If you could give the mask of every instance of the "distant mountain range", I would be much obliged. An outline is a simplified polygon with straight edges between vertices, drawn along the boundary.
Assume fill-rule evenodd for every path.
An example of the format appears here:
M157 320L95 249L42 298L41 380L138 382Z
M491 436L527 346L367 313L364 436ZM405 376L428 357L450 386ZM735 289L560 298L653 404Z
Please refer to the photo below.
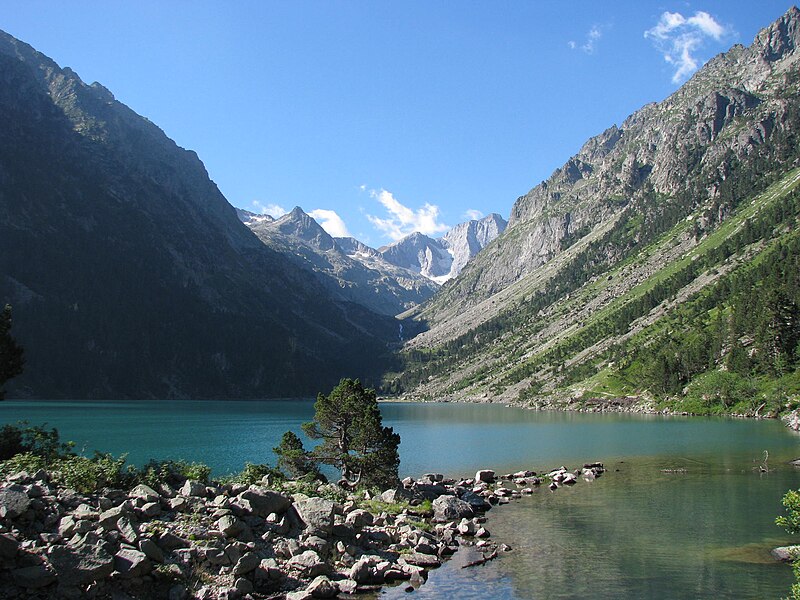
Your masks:
M276 219L268 215L258 214L238 209L239 218L269 247L287 256L301 267L310 268L316 273L324 285L345 295L350 299L383 314L396 315L414 307L433 296L441 284L457 276L470 259L506 228L506 221L496 214L457 225L440 238L434 239L419 233L414 233L393 244L376 250L353 238L333 238L310 216L297 206L290 212Z

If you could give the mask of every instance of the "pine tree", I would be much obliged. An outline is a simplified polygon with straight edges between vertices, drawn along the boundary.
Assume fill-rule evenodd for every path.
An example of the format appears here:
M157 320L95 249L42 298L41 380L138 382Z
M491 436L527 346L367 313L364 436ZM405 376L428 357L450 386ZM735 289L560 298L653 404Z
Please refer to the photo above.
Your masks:
M328 396L319 393L315 406L314 421L304 424L303 429L310 438L323 441L311 451L311 456L321 463L332 466L341 472L340 484L351 487L360 484L369 486L390 487L397 484L398 477L400 436L389 427L384 428L374 389L365 388L358 380L342 379Z
M4 386L7 381L23 372L24 361L23 348L19 346L10 333L12 322L11 316L12 310L10 305L6 304L0 316L0 400L4 399Z

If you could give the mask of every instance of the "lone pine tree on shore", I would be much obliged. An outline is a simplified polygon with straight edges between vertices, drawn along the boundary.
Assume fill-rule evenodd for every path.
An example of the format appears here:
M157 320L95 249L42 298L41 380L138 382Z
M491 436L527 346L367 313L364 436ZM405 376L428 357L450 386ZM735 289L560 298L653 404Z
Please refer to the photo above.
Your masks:
M306 452L296 435L285 436L281 446L275 449L279 456L279 463L290 471L298 467L308 472L310 464L322 464L331 466L340 471L340 485L351 487L362 485L387 488L397 484L398 478L400 437L390 426L384 428L374 389L364 387L359 380L343 379L328 395L318 394L313 421L303 424L303 430L309 438L322 441L313 450Z

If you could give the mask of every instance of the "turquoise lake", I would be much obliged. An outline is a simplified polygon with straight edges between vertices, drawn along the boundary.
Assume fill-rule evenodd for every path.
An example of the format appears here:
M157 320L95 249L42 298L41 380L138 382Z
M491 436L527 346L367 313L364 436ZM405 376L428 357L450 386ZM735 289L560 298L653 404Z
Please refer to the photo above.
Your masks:
M787 489L800 487L800 470L787 462L800 456L800 438L775 421L637 415L536 412L491 405L382 403L383 420L401 435L401 474L417 476L427 471L469 476L480 467L504 472L530 468L539 471L563 465L571 469L587 461L602 461L610 471L597 480L552 492L544 488L532 496L490 511L488 526L495 540L508 543L514 550L479 568L461 569L457 558L431 574L429 582L410 595L401 588L385 590L381 597L541 599L556 598L778 598L787 595L792 579L791 569L770 559L769 548L795 541L773 523L781 510L780 499ZM76 450L127 453L129 463L141 464L154 457L206 462L220 475L241 470L245 462L275 462L271 451L286 429L296 430L313 416L313 401L155 402L62 402L8 401L0 403L0 424L20 421L57 427L63 439L76 441ZM758 472L766 450L769 454L769 473Z

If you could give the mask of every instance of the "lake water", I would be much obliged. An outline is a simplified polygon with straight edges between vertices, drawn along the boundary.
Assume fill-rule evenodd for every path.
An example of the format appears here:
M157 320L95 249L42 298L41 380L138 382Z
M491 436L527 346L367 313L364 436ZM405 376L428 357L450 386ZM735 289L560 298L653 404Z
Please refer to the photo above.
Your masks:
M532 412L492 405L382 403L383 420L401 435L401 475L435 471L451 475L472 475L477 468L492 468L502 472L529 468L540 471L564 464L571 469L586 461L603 461L609 470L601 479L552 492L544 488L532 496L490 511L488 527L496 540L510 544L513 551L482 567L462 570L455 559L431 574L430 580L410 597L527 599L536 598L779 598L787 594L793 577L789 568L771 560L768 549L794 541L773 523L781 508L780 499L787 489L800 487L800 470L786 463L800 455L799 438L774 421ZM218 475L240 470L245 462L275 462L271 451L287 428L299 432L299 424L313 417L313 401L225 402L7 402L0 403L0 423L14 423L21 419L58 428L64 439L76 441L78 450L128 453L128 461L138 465L151 458L178 458L209 463ZM383 592L383 598L409 597L402 587ZM768 474L757 471L765 450L769 452Z

